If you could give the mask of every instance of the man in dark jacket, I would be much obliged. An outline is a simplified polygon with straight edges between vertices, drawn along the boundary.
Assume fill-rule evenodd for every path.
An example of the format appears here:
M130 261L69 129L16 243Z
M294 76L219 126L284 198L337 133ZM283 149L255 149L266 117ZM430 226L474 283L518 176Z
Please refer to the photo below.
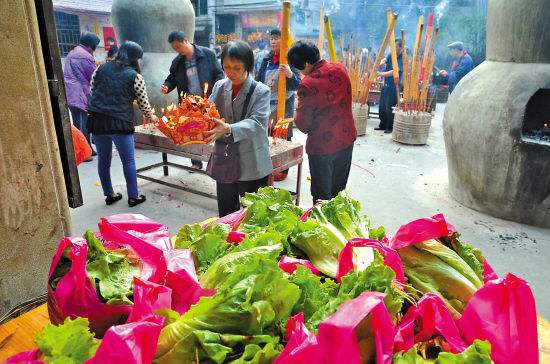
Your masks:
M161 87L161 93L166 94L177 88L178 96L178 100L184 93L203 96L207 83L207 96L209 95L216 81L224 78L223 72L214 52L207 48L193 44L186 37L185 33L181 31L175 31L169 34L168 41L172 47L178 54L174 59L169 70L170 73ZM201 170L202 166L201 161L192 160L193 167Z
M278 82L280 73L284 72L286 79L286 89L285 118L293 118L296 92L300 84L300 75L298 70L287 65L281 65L279 62L280 55L281 33L277 28L270 31L270 41L271 51L265 55L256 74L256 80L265 84L271 89L270 107L271 111L270 119L273 120L276 116L278 96ZM275 181L280 181L285 179L289 170L274 175ZM292 129L290 126L288 130L287 140L291 140L292 136Z
M471 57L464 48L464 44L461 42L453 42L447 46L449 49L449 53L453 60L450 71L443 70L439 71L439 75L447 79L449 87L449 93L452 93L454 89L460 80L469 72L474 68L474 64Z
M393 70L393 66L391 58L391 53L386 58L386 66L385 71L377 73L384 78L384 85L381 91L379 109L379 117L380 121L379 126L374 130L384 130L384 133L391 133L393 129L394 117L393 109L397 104L397 98L399 97L397 89L394 83ZM402 43L401 39L396 40L397 59L400 81L402 78Z

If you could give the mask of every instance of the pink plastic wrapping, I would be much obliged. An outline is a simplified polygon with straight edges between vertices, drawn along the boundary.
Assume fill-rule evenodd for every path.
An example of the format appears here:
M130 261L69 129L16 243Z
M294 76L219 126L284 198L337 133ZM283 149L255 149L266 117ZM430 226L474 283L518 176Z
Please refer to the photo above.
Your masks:
M35 349L30 351L22 352L10 357L1 363L3 364L45 364L42 360L38 360L40 353L40 349Z
M418 343L425 342L436 336L442 336L448 343L453 353L459 353L465 350L467 346L461 337L457 326L453 318L442 299L436 295L431 293L426 293L416 305L410 307L398 326L396 331L394 352L407 351Z
M130 315L127 321L128 323L142 321L154 315L155 310L159 309L172 307L172 290L165 286L146 281L141 280L138 278L134 278L134 304Z
M164 322L164 318L159 316L151 316L143 321L129 323L124 325L114 326L107 331L95 355L84 363L87 364L102 364L109 363L132 364L147 364L151 363L156 352L158 340Z
M384 264L392 269L396 275L395 280L400 283L404 283L405 281L403 264L397 252L382 242L374 240L359 238L352 238L346 245L339 254L338 263L337 280L340 281L342 277L349 273L353 268L353 247L372 247L382 254L384 258Z
M293 274L299 264L300 265L307 267L312 273L316 275L320 275L320 271L308 260L295 258L286 256L282 256L277 265L284 271L289 274Z
M488 282L474 294L467 304L461 317L457 322L462 335L468 345L476 339L487 340L492 344L491 357L496 364L512 364L516 363L529 364L535 364L539 362L536 310L535 301L528 283L512 274L509 274L505 277Z
M276 364L342 363L351 364L360 364L361 360L358 341L355 330L368 315L371 319L371 325L376 351L376 364L390 364L392 360L393 348L393 343L395 332L391 318L383 302L384 294L377 292L364 292L356 298L342 304L335 313L320 324L316 338L307 329L303 324L303 317L296 316L289 322L293 330L288 343L284 350L274 362Z
M226 240L227 240L227 242L235 244L239 244L246 238L246 234L242 232L236 231L230 231Z
M245 208L241 208L241 209L233 213L220 218L216 220L217 225L218 224L225 224L230 225L233 231L237 229L246 215L247 209Z
M51 264L48 277L51 277L65 249L70 249L69 257L72 262L69 272L61 278L54 292L48 285L48 310L51 322L55 324L61 324L66 317L85 317L89 319L91 331L100 338L110 326L124 323L132 308L130 305L109 305L102 303L86 273L87 241L83 238L64 238L60 243ZM140 279L163 284L167 270L163 249L171 248L168 230L165 226L143 216L135 214L122 214L102 218L99 224L101 238L106 239L105 245L106 249L125 248L131 249L140 260Z
M319 205L322 201L323 200L319 200L310 208L303 213L300 218L301 221L306 221L311 213L312 210Z
M490 265L486 259L484 260L483 269L483 275L484 283L486 283L491 280L498 279L498 275L496 273Z
M391 240L391 247L396 250L414 244L432 239L443 237L450 236L456 232L456 229L445 221L443 214L438 214L428 218L418 219L400 227Z
M215 294L215 289L206 290L201 287L198 281L191 250L183 249L178 249L163 252L167 263L167 271L165 281L166 286L172 289L172 309L181 314L185 313L190 307L198 301L201 296L210 296Z
M50 320L53 324L61 324L66 317L76 318L78 316L88 318L91 330L100 338L110 326L125 322L131 310L131 305L108 305L101 302L93 284L88 277L86 271L87 241L82 238L65 238L60 243L51 265L49 275L51 277L63 252L66 248L70 249L69 257L72 262L69 272L59 280L54 292L48 284L48 309Z

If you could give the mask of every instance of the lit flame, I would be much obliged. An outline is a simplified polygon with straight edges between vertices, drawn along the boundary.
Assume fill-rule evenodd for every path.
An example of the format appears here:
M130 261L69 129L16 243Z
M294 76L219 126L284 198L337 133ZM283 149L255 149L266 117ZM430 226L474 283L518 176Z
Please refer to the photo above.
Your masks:
M545 129L548 128L548 123L545 123L544 126Z

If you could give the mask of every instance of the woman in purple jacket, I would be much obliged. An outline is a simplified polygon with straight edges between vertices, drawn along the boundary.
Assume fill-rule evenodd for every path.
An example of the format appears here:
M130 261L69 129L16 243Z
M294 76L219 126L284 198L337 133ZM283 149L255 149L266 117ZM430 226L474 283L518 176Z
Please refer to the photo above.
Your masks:
M90 91L90 82L96 66L95 60L93 53L100 41L99 37L95 34L90 32L83 32L80 38L79 44L69 52L65 60L64 71L64 78L67 100L74 124L86 137L90 143L90 137L86 127L87 119L87 110L88 98Z

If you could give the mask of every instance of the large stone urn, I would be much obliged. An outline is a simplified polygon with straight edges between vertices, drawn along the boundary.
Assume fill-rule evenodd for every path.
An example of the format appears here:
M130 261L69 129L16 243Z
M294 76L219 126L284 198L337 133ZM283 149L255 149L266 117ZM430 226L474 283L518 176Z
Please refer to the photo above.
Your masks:
M169 103L178 101L175 89L168 97L160 92L160 87L168 75L171 63L176 54L167 41L169 33L176 30L183 30L191 41L193 41L195 29L195 15L193 6L189 0L113 0L111 15L117 38L121 42L129 40L139 43L144 48L144 55L141 61L142 73L144 77L151 105L161 107Z
M466 76L458 85L449 99L444 115L443 124L448 163L450 194L464 205L497 217L544 227L550 227L550 33L550 0L489 0L487 24L487 59Z

